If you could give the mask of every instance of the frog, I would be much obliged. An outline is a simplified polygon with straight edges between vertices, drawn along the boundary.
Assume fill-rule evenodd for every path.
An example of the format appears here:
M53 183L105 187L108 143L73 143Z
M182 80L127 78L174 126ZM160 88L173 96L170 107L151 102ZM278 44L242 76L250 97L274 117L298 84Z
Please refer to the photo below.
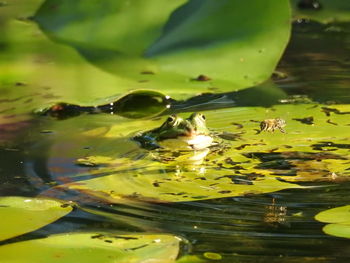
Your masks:
M194 112L187 119L176 115L171 115L166 119L162 125L157 128L141 133L140 133L133 137L135 141L139 142L142 147L148 149L156 149L158 148L176 150L200 150L205 149L213 145L214 139L206 125L206 117L201 113Z

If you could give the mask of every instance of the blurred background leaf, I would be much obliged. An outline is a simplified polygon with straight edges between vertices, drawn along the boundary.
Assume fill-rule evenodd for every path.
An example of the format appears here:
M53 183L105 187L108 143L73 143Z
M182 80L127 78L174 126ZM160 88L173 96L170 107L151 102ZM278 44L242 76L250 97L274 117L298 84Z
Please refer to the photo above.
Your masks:
M269 78L283 52L289 38L290 30L290 9L288 0L278 1L269 0L262 2L257 0L246 2L235 0L224 0L216 1L210 0L172 1L171 4L156 0L146 1L104 1L102 5L100 1L63 1L51 0L44 3L35 15L34 19L48 36L57 41L75 48L89 61L100 68L124 80L116 84L116 90L121 93L125 91L125 80L135 88L163 90L167 94L182 98L216 90L220 92L231 91L255 85Z

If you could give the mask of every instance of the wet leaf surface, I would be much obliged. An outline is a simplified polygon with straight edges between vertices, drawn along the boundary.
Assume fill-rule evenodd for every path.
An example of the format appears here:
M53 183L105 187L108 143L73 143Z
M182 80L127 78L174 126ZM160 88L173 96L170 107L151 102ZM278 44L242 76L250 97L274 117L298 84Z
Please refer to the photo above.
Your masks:
M136 263L143 262L152 262L167 263L174 262L179 252L179 244L181 239L175 236L167 235L138 234L128 235L123 234L117 235L91 232L93 233L69 233L57 235L53 235L46 238L24 241L0 246L1 258L2 262L26 262L30 263L59 262L69 263L72 262L109 262L113 263L124 262Z
M41 198L9 197L0 197L0 221L1 225L0 240L3 240L30 232L42 227L53 222L69 213L72 209L71 205L59 201Z
M79 143L83 144L88 142L93 150L74 150L70 153L64 152L65 158L71 158L72 166L78 173L68 179L71 183L57 186L57 190L67 188L81 191L113 202L125 198L159 202L176 202L208 199L273 192L289 188L299 188L300 186L288 182L339 182L349 180L349 169L350 165L347 132L350 128L346 114L333 113L329 116L325 115L321 107L308 104L304 105L283 105L270 108L238 108L227 110L210 111L206 113L209 128L211 128L218 144L208 151L180 152L160 149L148 151L142 148L130 138L138 132L153 128L161 124L162 120L125 121L121 124L109 127L104 134L98 135L97 130L87 130ZM257 133L262 119L281 117L286 121L285 133L278 131ZM304 116L312 116L314 125L306 125L299 121ZM348 105L333 105L333 109L344 112L348 109ZM53 153L62 152L63 148L58 145L52 149ZM236 134L235 140L227 139L227 133ZM338 126L331 125L327 121L330 117ZM221 119L215 119L215 115L220 115ZM58 165L52 162L53 167ZM58 183L67 183L67 180Z

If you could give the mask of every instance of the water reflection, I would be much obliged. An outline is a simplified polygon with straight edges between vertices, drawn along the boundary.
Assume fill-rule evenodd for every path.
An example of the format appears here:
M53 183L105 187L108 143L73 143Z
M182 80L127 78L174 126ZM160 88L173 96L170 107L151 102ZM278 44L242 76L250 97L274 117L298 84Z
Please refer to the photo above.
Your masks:
M349 89L350 85L350 24L346 23L345 24L325 25L303 20L299 23L296 21L293 27L293 36L285 53L283 58L279 64L278 69L288 74L288 78L278 81L278 86L284 90L287 94L294 94L305 95L315 101L322 103L350 103Z

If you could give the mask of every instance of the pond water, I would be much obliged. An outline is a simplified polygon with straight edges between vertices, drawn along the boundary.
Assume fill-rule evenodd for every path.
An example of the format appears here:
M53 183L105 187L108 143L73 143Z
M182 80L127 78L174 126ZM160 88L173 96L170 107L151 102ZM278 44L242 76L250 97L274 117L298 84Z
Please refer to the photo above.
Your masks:
M58 88L47 86L51 77L48 72L38 73L42 65L61 64L79 71L80 65L69 61L70 49L57 61L52 59L53 50L35 24L23 18L31 12L29 7L3 14L0 26L5 33L1 38L1 61L0 107L0 196L40 196L74 201L77 205L74 211L57 221L30 233L2 243L8 243L60 233L83 231L134 233L167 233L183 238L180 255L194 255L203 261L187 261L193 262L346 262L350 259L349 240L325 234L322 230L325 224L315 220L315 215L324 210L349 204L350 179L350 133L350 87L350 23L326 25L303 20L293 23L292 39L276 69L286 76L275 76L268 84L238 92L205 94L186 100L170 101L171 107L159 117L150 119L129 119L113 114L85 114L61 120L53 117L32 114L33 110L44 107L53 102L69 101L70 97L78 98L82 90L71 90L63 85ZM152 154L130 139L134 134L159 126L168 114L177 113L185 117L196 111L204 112L207 119L207 126L223 137L219 146L197 163L182 163L174 155L163 157L161 153ZM272 116L285 118L287 122L286 133L257 133L259 122ZM86 84L78 73L74 78L80 88ZM81 94L82 101L87 101L87 94ZM27 84L28 74L33 81ZM88 90L90 98L94 91Z

